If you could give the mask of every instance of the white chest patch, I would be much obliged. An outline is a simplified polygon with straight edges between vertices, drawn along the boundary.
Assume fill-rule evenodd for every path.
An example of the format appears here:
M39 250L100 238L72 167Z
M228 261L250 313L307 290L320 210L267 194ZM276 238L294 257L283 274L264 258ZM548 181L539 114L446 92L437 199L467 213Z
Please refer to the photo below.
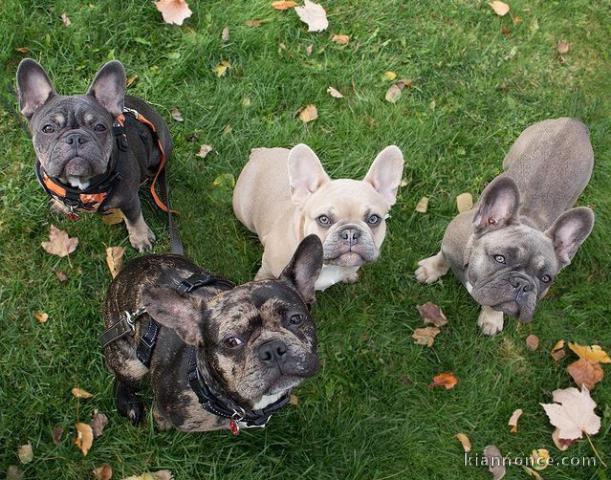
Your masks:
M473 287L471 283L467 281L465 284L467 290L470 295L473 289Z
M357 272L359 267L344 267L332 265L323 265L321 272L315 284L315 290L322 291L331 286L353 275Z
M256 410L264 408L272 404L280 399L284 393L280 391L280 393L269 395L264 395L258 402L253 405L253 410Z
M77 188L81 190L85 190L89 185L89 181L82 181L78 178L69 176L67 178L68 182L72 187Z

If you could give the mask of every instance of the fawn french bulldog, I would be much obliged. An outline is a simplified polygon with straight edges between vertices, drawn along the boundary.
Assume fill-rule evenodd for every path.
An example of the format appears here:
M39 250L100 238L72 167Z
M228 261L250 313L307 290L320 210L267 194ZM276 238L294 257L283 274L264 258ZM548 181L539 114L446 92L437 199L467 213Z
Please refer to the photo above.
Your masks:
M323 241L324 262L321 274L316 283L316 290L323 290L337 282L355 282L358 278L358 270L362 264L376 261L386 234L386 221L390 208L395 202L402 175L404 162L402 153L396 145L387 147L379 153L363 180L341 179L331 180L316 155L306 144L300 144L289 150L282 148L257 148L252 150L249 160L239 176L233 195L233 207L235 215L249 230L257 234L264 247L262 264L256 278L272 278L279 274L299 243L306 235L315 234Z
M116 405L120 413L136 424L142 420L144 407L137 395L141 382L148 374L154 395L153 414L159 429L175 428L189 432L231 428L236 433L240 427L265 426L270 416L287 403L290 391L305 379L315 374L319 366L314 322L308 309L315 299L314 284L322 265L322 247L319 239L311 234L300 243L292 258L277 279L254 281L236 287L221 278L212 276L181 255L151 255L138 258L126 266L113 281L108 290L104 310L106 331L101 338L107 365L117 379Z
M141 252L151 248L156 237L143 218L138 192L142 182L155 176L163 166L162 160L170 155L172 148L171 136L163 119L149 104L138 98L125 95L126 79L123 65L117 61L108 62L97 73L86 94L65 96L57 93L43 68L32 59L24 59L17 69L17 84L20 110L28 121L37 160L36 168L40 183L52 198L54 209L76 217L75 211L105 211L111 208L118 208L123 212L132 246Z
M449 225L443 238L441 252L420 262L415 277L422 283L433 283L451 268L471 295L482 307L478 323L485 335L494 335L503 329L503 314L515 315L522 322L531 321L539 300L544 296L560 270L569 264L580 246L590 234L594 224L594 215L591 209L585 207L571 208L587 185L591 176L594 160L587 127L575 119L561 118L536 123L524 130L508 152L503 163L504 172L493 180L484 190L477 205L470 211L459 214Z

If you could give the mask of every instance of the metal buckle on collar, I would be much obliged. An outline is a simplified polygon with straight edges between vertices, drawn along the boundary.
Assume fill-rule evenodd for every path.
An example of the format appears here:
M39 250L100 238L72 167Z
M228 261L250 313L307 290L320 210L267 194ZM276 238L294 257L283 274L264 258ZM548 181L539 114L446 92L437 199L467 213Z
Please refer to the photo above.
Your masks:
M140 116L140 113L136 110L128 107L123 107L123 112L126 113L131 113L137 120Z

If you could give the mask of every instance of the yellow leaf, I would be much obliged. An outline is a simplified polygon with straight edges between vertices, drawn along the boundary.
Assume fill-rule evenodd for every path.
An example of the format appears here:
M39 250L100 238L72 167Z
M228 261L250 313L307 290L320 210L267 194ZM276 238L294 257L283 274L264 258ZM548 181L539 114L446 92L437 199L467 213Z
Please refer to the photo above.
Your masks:
M523 413L523 409L518 409L513 412L508 422L508 424L511 428L511 433L516 433L518 429L517 426L518 420Z
M120 246L106 248L106 261L111 274L113 279L116 277L121 270L123 265L123 256L125 252L125 248Z
M467 435L463 433L459 433L455 435L455 438L459 440L459 441L462 445L464 450L466 453L470 452L472 447L471 442Z
M318 117L317 107L313 104L309 104L299 110L298 116L300 120L304 123L308 123L317 119Z
M386 80L391 81L395 80L397 76L397 74L393 71L385 71L383 75Z
M421 213L426 213L428 209L428 204L429 200L428 197L422 197L417 204L415 208L415 211Z
M35 311L34 314L35 319L40 323L45 323L47 322L49 317L48 314L42 311Z
M489 2L489 5L498 16L502 16L506 15L509 11L510 9L509 5L503 2L498 0L494 0L494 1Z
M75 445L80 449L85 457L93 444L93 432L91 426L87 424L78 422L75 426L76 428L76 436L74 442Z
M548 449L534 449L531 454L530 458L531 458L533 468L538 471L542 471L549 465L550 459L550 455Z
M76 398L88 399L93 397L93 394L92 394L85 390L77 387L73 387L71 391L72 395Z
M609 356L599 345L585 346L575 343L570 343L570 341L568 345L571 350L581 358L588 361L598 363L605 363L603 364L611 363L611 359Z
M225 76L227 70L231 68L231 64L229 61L223 60L217 66L212 69L218 78Z
M117 208L118 209L110 209L102 216L102 220L104 224L108 225L112 225L122 223L124 219L123 214L121 210Z

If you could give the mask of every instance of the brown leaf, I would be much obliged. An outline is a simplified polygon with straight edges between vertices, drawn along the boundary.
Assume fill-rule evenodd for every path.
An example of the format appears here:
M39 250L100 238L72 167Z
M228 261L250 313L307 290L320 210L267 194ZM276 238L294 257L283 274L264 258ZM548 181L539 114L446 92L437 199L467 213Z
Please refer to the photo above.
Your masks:
M251 19L253 20L248 20L244 22L245 25L250 27L254 27L255 28L261 26L261 25L263 22L262 20L256 19Z
M121 210L117 208L106 210L108 211L102 215L102 219L103 223L107 225L112 225L122 223L124 220L124 216Z
M125 248L120 246L113 247L106 247L106 262L111 274L113 280L118 274L121 270L123 266L123 257L125 252Z
M111 480L113 473L111 466L108 464L104 464L99 467L93 469L92 473L95 480Z
M55 274L58 280L62 283L64 283L68 281L68 278L66 274L62 271L57 270L56 272L55 270Z
M57 446L60 444L63 436L64 431L63 427L59 426L55 426L52 431L52 437L53 443Z
M560 433L560 431L557 427L552 434L552 439L556 447L561 451L566 451L570 446L574 444L577 440L572 440L562 439L559 437Z
M296 395L292 394L291 394L289 398L289 403L294 406L297 406L299 403L299 399Z
M590 391L603 379L604 373L599 363L592 362L581 358L580 359L572 363L567 367L567 371L579 387L584 386Z
M69 256L77 247L79 242L77 237L70 238L66 232L57 228L53 225L50 225L49 241L40 243L42 247L47 253L61 257Z
M344 97L343 96L338 90L331 86L329 86L326 91L328 92L331 97L339 99Z
M414 329L412 336L416 344L432 347L435 337L439 334L441 330L437 327L426 327L422 328L418 328Z
M448 390L453 388L457 385L458 381L457 377L453 373L449 372L446 372L435 375L432 382L429 386L431 388L438 387L442 387Z
M539 345L539 339L536 335L532 334L527 336L526 340L526 344L528 348L532 351L536 351L538 349Z
M34 457L33 450L32 446L30 442L26 444L18 447L17 454L19 459L22 464L26 464L32 462Z
M518 429L517 426L518 421L520 417L523 413L523 409L516 409L512 414L508 422L508 424L511 428L511 433L516 433Z
M471 442L467 435L463 433L459 433L455 435L455 438L459 440L459 441L462 445L464 450L466 453L470 452L472 447Z
M489 445L485 447L483 454L486 460L486 464L493 477L493 480L501 480L505 476L506 472L506 468L503 462L503 457L499 449L494 445Z
M271 4L274 9L282 11L286 10L291 9L297 6L297 3L291 0L278 0L280 1L275 1Z
M6 476L6 480L22 480L24 477L23 471L17 466L15 465L11 465L7 467Z
M551 355L554 360L558 362L559 361L566 355L565 349L564 351L565 341L563 340L559 340L554 346L551 351Z
M171 24L182 25L185 19L189 18L193 13L185 0L160 0L155 2L155 5L158 11L161 12L164 22Z
M421 213L426 213L428 209L428 205L429 201L428 197L422 197L418 202L415 208L415 211Z
M61 19L65 27L69 27L71 24L72 23L70 19L66 13L65 12L61 14Z
M92 415L92 420L90 424L93 434L94 438L100 437L103 433L104 429L108 423L108 417L104 414L95 409Z
M298 115L299 119L304 123L308 123L317 119L318 118L318 114L316 106L314 104L310 104L303 107L299 110Z
M557 50L559 54L563 55L569 53L570 47L570 43L565 41L559 41L557 44Z
M512 20L513 24L517 26L518 25L522 23L523 21L522 17L518 16L516 16L512 18Z
M340 45L347 45L349 42L350 38L348 35L342 34L334 34L331 38L332 41Z
M19 53L25 54L29 52L29 48L25 47L18 47L14 49Z
M509 5L503 2L498 0L494 0L494 1L489 2L489 5L498 16L502 16L506 15L509 11L510 9Z
M227 42L230 40L230 31L228 26L225 26L222 31L221 36L222 41L226 43Z
M466 192L460 194L456 197L456 201L458 212L461 213L471 210L473 207L473 198L471 193Z
M316 32L326 30L328 26L328 22L325 9L321 6L309 0L304 0L304 6L295 7L295 10L301 21L307 24L309 32Z
M77 387L75 387L71 389L71 391L72 395L76 398L87 399L92 398L93 396L94 395L85 390Z
M181 112L178 108L179 107L172 107L170 110L171 116L175 121L179 122L183 122L185 120L184 119Z
M85 457L93 444L93 432L91 426L87 424L78 422L75 426L76 428L76 436L74 442L75 445L80 449Z
M419 313L425 324L432 324L437 327L441 327L447 324L448 322L447 318L439 306L432 303L432 302L428 302L422 305L417 305L416 307Z
M504 24L501 28L501 32L505 37L509 36L511 32L511 28L509 26L505 25Z
M34 315L35 319L40 323L45 323L47 322L49 317L48 314L42 311L35 311L33 315Z
M210 145L202 144L204 145L201 145L199 150L196 154L197 157L204 158L212 151L213 151L213 147Z

